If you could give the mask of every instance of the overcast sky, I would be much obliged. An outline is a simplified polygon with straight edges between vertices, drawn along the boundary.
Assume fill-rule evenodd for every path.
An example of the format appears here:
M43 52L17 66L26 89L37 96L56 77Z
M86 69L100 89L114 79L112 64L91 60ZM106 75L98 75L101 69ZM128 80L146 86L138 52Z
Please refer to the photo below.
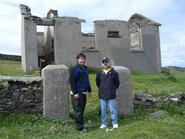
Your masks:
M82 32L93 32L93 21L103 19L112 19L123 20L128 21L129 17L135 13L139 13L156 21L162 24L160 28L161 56L162 66L167 66L172 65L185 67L185 0L41 0L0 0L0 20L1 18L0 27L0 53L8 54L12 54L21 55L21 17L20 13L19 4L23 4L28 5L31 9L32 15L36 15L41 17L45 17L49 9L53 9L58 10L59 16L69 16L78 17L86 20L86 24L82 23ZM38 30L42 30L42 28L38 28Z

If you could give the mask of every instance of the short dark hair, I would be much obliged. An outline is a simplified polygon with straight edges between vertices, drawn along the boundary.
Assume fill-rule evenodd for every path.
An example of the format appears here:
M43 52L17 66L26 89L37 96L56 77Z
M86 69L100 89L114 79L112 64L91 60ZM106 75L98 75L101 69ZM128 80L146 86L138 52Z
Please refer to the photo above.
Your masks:
M79 53L76 57L76 59L79 59L81 57L85 59L86 59L86 55L83 53Z

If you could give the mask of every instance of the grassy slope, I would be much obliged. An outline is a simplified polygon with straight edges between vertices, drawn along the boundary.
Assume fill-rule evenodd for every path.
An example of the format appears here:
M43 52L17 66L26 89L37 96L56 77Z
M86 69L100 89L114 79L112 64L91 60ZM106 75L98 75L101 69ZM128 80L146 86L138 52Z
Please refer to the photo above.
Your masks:
M132 86L133 92L138 92L140 91L145 92L151 94L155 96L165 96L175 92L185 92L185 72L181 72L175 71L170 75L162 74L163 73L151 74L142 73L136 74L132 73Z
M11 76L37 76L40 74L36 71L37 72L30 72L26 73L21 70L21 63L16 61L4 60L0 60L0 75Z
M81 138L88 139L106 138L111 139L124 139L122 138L131 139L146 139L150 138L159 139L184 139L185 137L185 106L182 106L178 112L174 111L169 113L165 116L161 118L157 119L150 120L144 117L150 112L154 112L154 109L148 110L138 110L132 114L128 116L123 118L119 116L119 129L111 131L106 132L106 130L99 129L100 121L100 117L93 108L86 107L85 117L85 121L88 125L90 131L87 133L81 133L75 130L74 122L71 118L67 121L65 121L54 119L48 119L41 116L43 115L29 114L14 114L6 116L0 115L0 138L24 139L27 138L51 138L51 139L55 138L62 139L60 138L75 139ZM109 130L111 127L109 124Z
M11 138L15 139L34 138L59 138L57 139L66 138L72 139L83 138L91 138L95 139L99 138L116 139L120 138L121 139L125 138L130 139L149 139L147 138L164 139L185 139L185 105L178 107L171 105L167 107L163 108L169 113L161 118L150 120L146 118L146 115L157 110L158 108L149 109L145 110L137 110L133 113L125 117L119 117L119 123L120 127L116 130L107 132L98 128L100 125L100 117L98 109L97 89L95 83L95 74L91 74L90 78L93 91L91 98L88 98L88 101L85 113L85 122L90 129L90 132L86 133L80 133L75 130L74 122L72 118L66 121L59 119L49 119L45 118L38 114L20 114L4 115L0 115L0 138ZM152 74L132 73L132 86L134 93L140 90L145 92L154 94L154 92L156 96L162 95L166 95L175 91L185 91L184 85L185 73L179 72L174 72L174 78L170 77L164 74ZM1 74L6 75L11 71L11 75L25 75L19 70L20 63L15 62L11 63L12 62L5 61L5 63L8 62L10 70L6 70L4 65L4 70L0 68ZM17 72L12 72L11 68L12 69L17 69ZM112 127L109 123L109 129ZM73 116L73 112L69 115ZM1 66L3 61L0 61ZM33 75L37 75L34 72ZM16 64L12 67L10 66Z

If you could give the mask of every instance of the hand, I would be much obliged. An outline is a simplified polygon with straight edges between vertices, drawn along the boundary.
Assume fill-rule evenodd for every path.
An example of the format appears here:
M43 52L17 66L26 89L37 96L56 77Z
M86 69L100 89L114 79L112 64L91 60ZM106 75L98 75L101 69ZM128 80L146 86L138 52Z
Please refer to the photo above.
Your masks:
M88 97L91 97L92 96L92 92L89 92L88 95Z
M79 94L78 93L74 95L75 100L76 99L79 99Z

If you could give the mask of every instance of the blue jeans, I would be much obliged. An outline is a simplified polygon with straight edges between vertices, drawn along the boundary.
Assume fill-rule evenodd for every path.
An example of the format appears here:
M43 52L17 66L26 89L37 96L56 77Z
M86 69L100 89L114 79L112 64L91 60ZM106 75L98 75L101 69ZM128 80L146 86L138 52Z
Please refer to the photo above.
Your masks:
M112 124L117 124L117 112L116 103L116 99L106 100L100 99L99 102L100 100L101 114L101 120L102 124L107 125L107 108L109 108L111 115L112 120Z

